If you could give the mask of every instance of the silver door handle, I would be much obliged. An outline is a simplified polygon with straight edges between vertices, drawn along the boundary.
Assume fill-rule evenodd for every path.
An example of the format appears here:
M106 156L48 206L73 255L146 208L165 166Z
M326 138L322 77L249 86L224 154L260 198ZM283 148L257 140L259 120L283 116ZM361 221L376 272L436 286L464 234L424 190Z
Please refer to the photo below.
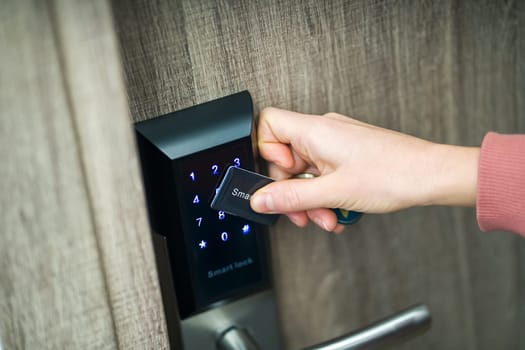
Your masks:
M430 328L431 320L430 313L426 305L418 305L404 310L394 315L390 316L371 325L356 331L329 341L304 349L302 350L335 350L378 349L390 343L396 343L401 342L420 334Z
M246 330L235 327L231 327L218 336L217 345L218 350L260 350L259 346Z

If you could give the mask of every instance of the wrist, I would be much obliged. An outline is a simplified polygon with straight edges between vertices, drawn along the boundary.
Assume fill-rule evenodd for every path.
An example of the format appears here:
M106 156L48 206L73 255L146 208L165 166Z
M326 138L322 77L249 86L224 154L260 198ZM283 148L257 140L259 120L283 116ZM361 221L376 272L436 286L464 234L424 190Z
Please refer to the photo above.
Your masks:
M432 166L428 167L432 170L428 175L428 180L426 197L423 201L423 205L469 206L476 206L477 182L479 155L479 147L466 147L438 144L434 144L430 152Z

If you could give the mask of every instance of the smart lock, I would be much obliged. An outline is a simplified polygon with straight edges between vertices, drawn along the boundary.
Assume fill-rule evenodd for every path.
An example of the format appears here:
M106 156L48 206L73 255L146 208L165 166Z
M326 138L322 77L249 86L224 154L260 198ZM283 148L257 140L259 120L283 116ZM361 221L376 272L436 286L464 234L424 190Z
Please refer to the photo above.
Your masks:
M279 349L280 345L268 254L268 242L263 225L210 208L210 201L215 193L221 176L229 167L240 167L253 171L255 167L251 136L253 114L252 101L248 91L239 93L135 124L150 221L153 233L155 251L171 345L182 342L185 349L213 349L226 341L242 342L246 348Z

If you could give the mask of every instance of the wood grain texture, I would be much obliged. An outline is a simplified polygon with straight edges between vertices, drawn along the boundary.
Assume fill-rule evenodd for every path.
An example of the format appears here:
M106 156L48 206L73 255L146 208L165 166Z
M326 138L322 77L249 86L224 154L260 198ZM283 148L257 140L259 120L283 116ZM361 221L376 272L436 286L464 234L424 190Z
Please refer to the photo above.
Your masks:
M1 224L0 245L0 349L81 349L86 348L109 349L116 346L110 307L100 260L84 176L79 158L80 151L68 99L68 92L63 80L58 51L48 7L41 2L23 1L3 2L0 14L0 100L0 158L2 162L0 169L0 220Z
M154 115L160 115L179 108L183 104L189 105L194 104L195 89L189 56L187 38L184 31L185 21L182 5L179 1L160 0L153 4L149 2L131 0L127 2L113 3L116 20L137 28L132 30L122 27L117 27L120 45L126 64L134 65L135 73L125 75L128 92L132 94L128 100L131 112L135 121L143 120ZM139 43L143 40L148 41L143 45ZM143 98L149 98L146 104ZM157 11L152 12L152 5Z
M0 134L1 176L0 219L3 225L0 240L0 349L62 349L167 348L167 336L138 166L111 12L107 2L58 1L10 1L3 4L0 14L0 50L2 54L0 68Z
M125 70L131 113L134 120L142 120L244 89L251 90L257 110L270 105L310 113L340 112L376 124L439 142L479 146L485 131L525 132L524 57L524 6L518 2L459 1L301 1L270 0L256 3L240 1L114 1L113 6ZM338 336L416 302L427 302L433 314L433 330L420 338L398 348L405 349L517 349L525 346L519 331L525 326L524 259L525 241L509 233L482 233L478 231L474 209L419 208L387 215L370 215L340 236L325 234L312 227L301 231L284 220L271 231L276 287L278 295L282 328L287 348L296 349Z
M54 7L54 15L63 58L64 77L69 90L73 120L77 131L80 148L80 157L84 171L93 218L113 319L118 348L162 349L167 347L165 324L159 286L138 165L137 154L130 121L122 73L110 8L106 1L92 2L57 0Z
M457 24L462 40L458 42L458 112L462 119L458 124L460 140L475 145L485 130L493 130L504 133L525 132L525 110L522 105L525 100L525 77L523 73L524 61L518 58L524 54L522 43L525 39L523 29L525 14L518 2L467 2L458 6L458 14L470 14L456 17ZM488 348L488 344L504 349L524 349L523 339L525 294L523 292L524 257L523 253L524 245L523 239L509 233L498 232L480 235L472 234L464 235L467 259L468 281L471 291L472 325L476 335L474 344L475 348ZM476 224L468 219L469 212L462 212L458 218L464 226L464 232L475 232Z

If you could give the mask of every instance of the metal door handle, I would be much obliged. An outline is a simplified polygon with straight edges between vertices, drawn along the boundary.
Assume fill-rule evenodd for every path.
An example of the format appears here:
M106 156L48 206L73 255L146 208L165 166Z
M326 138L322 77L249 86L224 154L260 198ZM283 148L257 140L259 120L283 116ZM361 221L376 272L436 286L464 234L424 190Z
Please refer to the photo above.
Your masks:
M246 330L235 327L231 327L220 335L217 341L217 346L218 350L260 350L259 346Z
M404 310L394 315L390 316L371 325L356 331L329 341L304 349L302 350L344 350L367 349L378 349L388 344L401 342L420 334L430 328L431 320L430 313L426 305L418 305Z

